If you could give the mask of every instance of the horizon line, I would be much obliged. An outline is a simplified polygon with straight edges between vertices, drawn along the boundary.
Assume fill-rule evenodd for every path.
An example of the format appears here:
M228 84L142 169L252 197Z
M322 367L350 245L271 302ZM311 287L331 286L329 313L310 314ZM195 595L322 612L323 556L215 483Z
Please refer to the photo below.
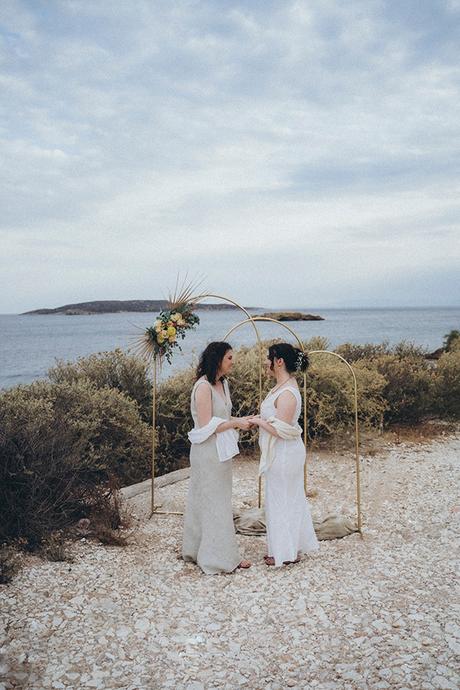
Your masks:
M369 309L382 310L393 309L397 310L414 309L420 310L427 309L460 309L460 304L453 305L447 304L439 304L437 305L355 305L339 306L335 307L331 306L311 307L289 306L259 306L255 307L249 306L245 306L246 309L259 310L263 309L268 310L284 311L288 310L309 311L313 310L317 311L324 310L360 310ZM0 312L0 316L11 316L34 315L32 312L37 310L31 310L28 312ZM103 312L100 314L89 314L92 316L105 314L109 313L113 314L130 313L158 313L155 311L136 312L126 311L119 312ZM138 300L92 300L95 301L140 301ZM34 314L38 316L55 316L59 314ZM229 309L228 305L221 304L225 309ZM162 301L160 300L151 300L154 301Z

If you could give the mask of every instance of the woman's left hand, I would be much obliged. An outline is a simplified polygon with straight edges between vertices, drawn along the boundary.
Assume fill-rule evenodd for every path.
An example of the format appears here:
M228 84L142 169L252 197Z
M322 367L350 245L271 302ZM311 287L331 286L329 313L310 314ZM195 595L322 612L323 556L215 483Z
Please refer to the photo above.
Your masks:
M248 416L248 421L249 421L251 425L258 426L260 425L261 419L260 415L254 415L249 417Z

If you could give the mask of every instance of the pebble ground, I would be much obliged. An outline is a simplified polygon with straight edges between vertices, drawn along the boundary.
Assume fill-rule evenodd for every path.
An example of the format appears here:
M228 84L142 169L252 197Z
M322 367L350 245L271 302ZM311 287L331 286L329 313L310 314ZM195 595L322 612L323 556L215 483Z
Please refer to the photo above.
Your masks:
M460 631L455 585L460 507L458 496L458 462L460 455L460 433L429 442L391 445L362 460L364 534L322 543L320 551L297 564L278 569L266 567L261 558L265 552L263 537L238 537L243 552L254 564L251 569L224 576L204 576L195 565L184 563L179 559L182 517L159 514L148 520L148 493L129 500L129 510L134 514L129 547L107 547L83 539L73 546L74 563L50 563L31 556L10 585L0 587L1 620L0 633L0 690L13 688L71 690L85 688L137 690L168 688L203 690L210 688L282 690L286 688L329 690L369 689L374 690L457 690ZM310 485L318 490L318 496L309 502L316 517L332 511L353 514L354 481L353 456L346 454L310 454ZM234 500L236 508L256 503L256 461L244 459L234 462ZM157 490L157 500L168 510L183 510L188 480Z

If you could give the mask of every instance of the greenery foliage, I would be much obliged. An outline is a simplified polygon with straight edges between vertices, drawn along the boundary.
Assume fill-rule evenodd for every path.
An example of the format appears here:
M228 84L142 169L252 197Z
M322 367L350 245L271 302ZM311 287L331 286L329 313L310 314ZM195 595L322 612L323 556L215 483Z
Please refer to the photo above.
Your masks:
M444 343L443 344L446 352L454 351L460 349L460 330L454 329L449 332L449 333L445 335Z
M49 380L0 392L0 543L23 539L30 548L40 545L58 558L64 557L58 541L48 535L67 528L82 518L90 518L104 543L123 543L114 532L121 520L116 499L116 487L140 481L150 476L152 400L151 381L147 365L140 359L116 350L83 358L71 363L60 362L49 371ZM415 424L428 415L456 419L460 418L460 337L451 337L445 352L436 364L427 361L423 350L407 342L391 348L388 343L359 345L343 344L335 351L352 365L356 376L359 400L359 419L361 427L378 428L393 424ZM353 378L347 365L337 357L316 353L307 372L307 409L309 438L327 439L338 431L351 430L354 422ZM193 425L190 413L190 393L196 374L191 366L159 384L157 403L157 475L176 469L187 458L189 449L187 433ZM230 379L234 416L243 416L259 410L259 346L238 349ZM315 338L303 344L308 351L330 349L325 338ZM253 431L241 435L242 448L250 449L257 442ZM264 395L272 384L264 369L262 384ZM263 344L263 359L267 347L273 340Z
M94 354L86 357L82 357L73 362L58 361L48 372L49 379L56 383L67 383L71 384L86 380L92 383L95 388L100 389L107 388L116 389L137 402L140 414L144 421L151 421L151 384L148 377L148 366L141 358L128 356L120 348L113 351Z
M457 339L457 348L442 355L438 363L435 382L435 397L439 414L446 417L456 419L460 418L460 339Z
M72 383L37 382L29 386L22 386L2 392L0 399L0 541L24 537L31 547L37 547L49 531L67 527L80 518L110 512L115 486L143 480L148 474L151 436L148 425L141 420L137 403L116 389L108 388L97 389L90 381L82 379Z
M6 544L2 544L0 547L0 584L7 584L10 582L20 569L20 558L16 549Z

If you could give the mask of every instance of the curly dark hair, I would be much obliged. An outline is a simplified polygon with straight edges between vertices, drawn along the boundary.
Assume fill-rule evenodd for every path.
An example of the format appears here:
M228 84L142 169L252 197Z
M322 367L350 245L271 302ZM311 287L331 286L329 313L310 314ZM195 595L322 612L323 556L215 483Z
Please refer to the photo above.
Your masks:
M300 349L295 347L288 343L280 343L269 346L268 357L270 360L273 368L274 358L283 358L288 373L293 373L297 371L305 372L309 365L308 355Z
M196 372L196 378L197 380L204 375L213 386L217 380L217 372L226 353L233 348L229 343L221 341L216 341L208 344L204 351L201 353L199 363ZM220 378L223 380L224 376Z

